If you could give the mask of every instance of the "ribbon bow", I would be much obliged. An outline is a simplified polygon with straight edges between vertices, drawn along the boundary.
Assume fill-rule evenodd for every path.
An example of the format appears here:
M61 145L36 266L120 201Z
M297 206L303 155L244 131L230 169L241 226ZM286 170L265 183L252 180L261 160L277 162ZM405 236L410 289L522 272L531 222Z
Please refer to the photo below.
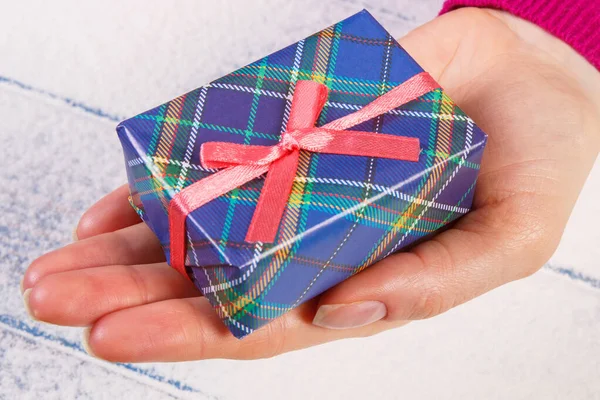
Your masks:
M288 123L279 143L272 146L246 145L224 142L209 142L202 145L200 154L202 165L206 168L223 169L185 188L173 197L169 205L171 265L185 276L185 254L186 248L185 221L188 214L212 200L266 173L266 177L245 241L270 243L274 240L293 185L301 150L322 153L382 158L411 161L418 161L420 150L418 139L370 132L347 131L352 127L390 111L439 87L430 75L424 72L415 76L376 99L358 111L319 127L314 126L327 99L328 91L327 86L311 81L298 81L293 96Z

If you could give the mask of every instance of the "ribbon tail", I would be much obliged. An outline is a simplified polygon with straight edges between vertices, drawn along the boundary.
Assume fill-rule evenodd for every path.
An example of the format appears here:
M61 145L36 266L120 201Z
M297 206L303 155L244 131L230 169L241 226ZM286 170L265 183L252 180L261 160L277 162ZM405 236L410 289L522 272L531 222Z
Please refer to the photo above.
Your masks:
M345 130L383 114L418 98L440 87L438 83L425 71L414 76L403 83L395 87L354 113L350 114L326 124L322 128L337 130Z
M236 166L220 171L201 180L187 187L172 198L169 204L170 259L171 266L187 277L185 269L186 243L187 242L185 225L186 217L193 211L207 203L252 180L267 172L269 166Z
M315 130L298 135L298 141L302 149L320 153L392 159L417 162L420 154L420 142L418 138L398 136L386 134L376 134L371 132L351 131L337 131L320 128L316 128Z
M270 243L274 242L281 220L291 192L298 165L300 151L296 150L277 160L271 165L264 184L245 239L248 242L257 242Z
M201 145L200 158L203 167L219 169L239 165L264 165L276 159L280 156L280 150L275 146L246 145L226 142L208 142Z

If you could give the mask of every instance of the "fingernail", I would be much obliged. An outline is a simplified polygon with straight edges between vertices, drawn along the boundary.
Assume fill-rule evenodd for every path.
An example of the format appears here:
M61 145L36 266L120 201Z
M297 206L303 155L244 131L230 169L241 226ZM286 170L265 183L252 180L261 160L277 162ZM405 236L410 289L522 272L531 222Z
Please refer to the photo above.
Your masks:
M387 313L386 305L378 301L363 301L348 304L328 305L324 305L320 306L313 320L313 324L330 329L346 329L355 328L367 325L379 320L385 317Z
M78 241L77 228L75 228L72 232L72 239L74 242Z
M25 277L21 278L20 285L20 292L23 296L24 292L24 278Z
M93 352L90 346L89 341L91 331L91 327L88 327L83 330L82 337L82 345L84 349L87 354L93 357L97 357Z
M30 288L24 291L22 295L24 306L25 309L28 314L33 320L37 320L37 319L31 309L29 304L29 300L30 294L32 289Z

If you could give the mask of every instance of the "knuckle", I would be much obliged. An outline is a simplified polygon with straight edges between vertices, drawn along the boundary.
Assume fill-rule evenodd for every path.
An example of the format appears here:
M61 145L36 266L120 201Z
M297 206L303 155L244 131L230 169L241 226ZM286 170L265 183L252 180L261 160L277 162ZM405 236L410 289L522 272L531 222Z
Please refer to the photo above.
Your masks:
M510 247L519 265L517 272L517 279L528 277L538 271L550 258L554 253L558 246L562 234L562 230L557 221L561 218L552 218L549 210L541 210L535 205L550 203L543 199L539 199L538 196L527 196L530 198L520 202L523 206L518 214L518 221L513 223L511 229L513 232L513 242Z
M545 239L535 239L529 243L528 248L525 252L527 254L524 258L524 263L521 269L521 278L529 277L539 270L550 258L552 256L558 245L558 240L554 240L549 237Z
M129 273L128 275L131 280L134 287L135 287L138 294L138 298L141 304L147 304L151 302L150 293L146 280L146 276L142 270L140 270L139 266L133 266L126 269Z
M548 237L546 238L535 238L524 244L523 251L520 253L523 255L521 260L520 267L517 272L517 279L527 278L537 272L550 258L553 254L558 245L558 241L555 242L552 238Z
M287 329L287 318L281 317L274 320L266 326L266 338L264 344L263 354L260 358L271 358L283 353L285 345L285 336Z
M193 346L192 352L195 359L202 360L208 358L208 353L206 343L209 343L208 331L204 327L201 319L195 319L192 321L180 318L173 318L173 315L170 316L165 314L163 323L166 331L173 324L177 325L175 331L181 335L181 343ZM186 301L182 302L177 302L178 306L172 308L173 314L190 315L197 315L198 311L197 305L192 301Z
M421 285L421 289L417 290L413 295L414 299L412 308L408 320L427 319L439 315L453 307L446 297L442 288L436 285L431 286L429 285L425 286Z
M285 315L272 321L258 330L254 332L248 340L238 341L240 346L236 351L236 357L247 359L265 359L272 358L285 352L285 336L288 329L286 316Z
M421 319L427 319L439 315L452 308L457 303L452 297L451 291L447 290L441 282L452 280L454 275L456 275L457 266L450 252L445 244L434 238L422 244L420 248L414 250L414 254L419 258L423 266L423 272L417 275L411 285L410 293L408 296L409 307L408 320ZM435 270L433 274L428 271ZM404 315L401 319L406 319Z
M567 220L556 207L557 203L557 198L528 189L518 193L512 193L489 205L489 210L486 215L485 228L488 232L495 232L488 240L490 247L494 252L502 254L504 261L513 267L504 270L502 279L506 282L527 277L538 271L550 258L558 246L562 233L562 227Z

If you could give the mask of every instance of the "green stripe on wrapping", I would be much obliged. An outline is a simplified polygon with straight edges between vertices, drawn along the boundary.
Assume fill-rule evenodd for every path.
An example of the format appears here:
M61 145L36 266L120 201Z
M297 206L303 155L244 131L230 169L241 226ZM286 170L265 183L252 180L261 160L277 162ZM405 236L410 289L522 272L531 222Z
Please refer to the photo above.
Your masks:
M461 164L465 167L476 170L480 170L480 165L476 163L466 160L461 162L461 158L454 157L450 158L450 155L446 153L432 151L430 150L426 150L421 153L433 157L447 158L445 160L453 164Z
M268 57L264 57L260 63L260 67L255 87L246 131L247 131L245 139L243 144L250 144L250 140L252 136L252 129L253 129L260 97L260 91L262 88L265 72L265 68L267 64Z
M236 188L229 193L231 193L228 199L229 204L226 215L223 228L222 235L221 239L218 244L220 248L219 257L222 263L225 263L226 261L224 257L226 246L231 228L238 197L239 190L240 189Z
M362 79L358 78L333 76L329 75L324 77L330 84L330 90L337 91L348 92L354 94L359 94L368 95L371 97L377 97L381 86L381 81ZM293 67L277 64L269 64L265 69L264 77L267 79L280 79L285 80L289 79L286 75L291 73ZM236 73L241 74L246 74L250 76L257 76L257 71L260 67L255 64L240 68ZM298 78L301 80L305 79L309 80L314 76L320 76L310 69L302 68L298 68ZM386 85L386 89L390 89L400 84L402 82L390 81ZM305 44L308 52L315 47L311 47L311 43ZM336 42L336 52L340 44ZM280 93L285 95L287 93Z
M477 181L474 181L473 183L460 199L457 204L457 207L460 207L463 203L464 201L470 193L475 187ZM448 213L448 214L440 227L444 225L451 220L452 220L456 214L455 210Z
M339 38L339 34L342 28L341 24L337 24L335 27L334 35L337 31L337 36L334 36L331 46L330 55L328 64L327 73L325 79L325 84L328 88L330 93L332 86L332 74L335 70L339 48L339 41L334 38ZM317 125L320 126L324 124L326 120L326 116L329 109L329 106L325 103L318 118ZM316 153L315 156L319 156Z
M157 145L160 137L162 122L164 121L163 117L169 103L167 103L160 106L158 110L159 115L156 116L156 118L142 118L145 119L151 119L155 121L154 129L150 143L148 151L148 155L152 155L155 154ZM140 114L134 118L140 117L145 114ZM148 116L151 117L153 116Z
M162 127L163 125L162 120L155 119L153 132L147 154L147 156L151 156L156 153L158 144L161 136ZM146 174L149 178L149 185L158 198L163 197L162 190L162 186L160 182L155 178L155 174L153 170L149 169L147 165L144 163L143 167L146 172ZM166 112L168 108L169 103L159 106L158 111L159 117L162 118ZM163 209L165 208L163 202L160 203ZM139 154L140 157L144 155Z
M268 134L252 131L233 128L217 125L212 124L200 123L199 126L201 128L236 134L248 136L257 137L275 140L279 140L281 135Z

